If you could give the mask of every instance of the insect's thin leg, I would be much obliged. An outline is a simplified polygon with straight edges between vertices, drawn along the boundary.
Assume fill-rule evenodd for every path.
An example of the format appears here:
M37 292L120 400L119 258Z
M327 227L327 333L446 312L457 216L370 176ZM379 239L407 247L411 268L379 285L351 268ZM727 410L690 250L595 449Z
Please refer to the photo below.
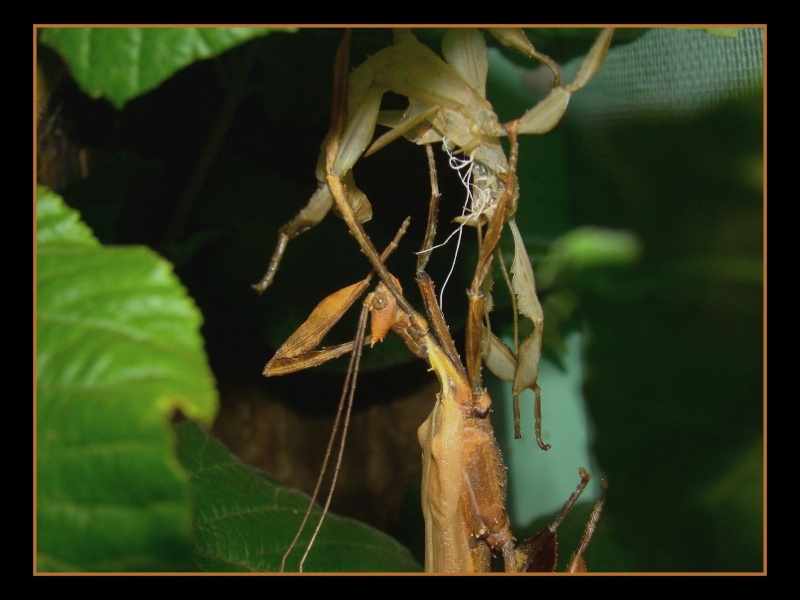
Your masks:
M518 356L519 348L519 319L516 294L513 291L512 283L505 264L502 258L502 252L498 245L498 247L495 252L500 269L508 290L509 290L513 316L513 330L514 354Z
M514 31L500 28L490 28L489 32L505 45L542 62L553 72L554 78L550 87L558 87L561 83L561 77L559 68L555 61L548 56L536 50L526 37L524 45L520 45L511 34Z
M482 283L488 272L494 250L499 241L505 219L506 208L516 186L516 170L518 159L518 149L517 134L518 122L513 121L506 125L506 129L511 146L511 151L509 161L509 166L505 189L498 200L494 215L487 228L471 288L473 293L479 293Z
M416 279L425 308L434 330L436 337L445 353L453 365L465 375L458 353L441 309L436 299L432 281L429 275L424 271L418 271L416 275Z
M468 290L469 310L466 331L466 366L473 389L477 390L481 385L481 345L482 333L481 328L485 305L483 290L483 283L489 272L495 249L499 242L505 220L506 208L516 186L516 170L518 155L517 133L518 122L511 122L505 127L512 147L505 189L498 200L495 210L479 249L479 256L472 282Z
M504 562L504 571L507 573L518 572L518 567L515 552L515 546L513 541L509 541L502 547L502 554Z
M267 270L262 278L250 286L261 295L272 283L286 249L289 241L315 226L324 218L332 206L333 200L327 186L320 186L307 203L294 218L279 229L277 242L269 263Z
M600 517L605 501L605 496L602 496L596 503L593 509L583 535L579 548L571 557L567 570L571 572L580 571L585 571L586 567L583 561L583 555L593 535ZM600 484L601 490L605 493L607 486L607 480L601 479Z
M286 233L279 232L278 239L274 250L269 262L267 270L262 278L251 286L255 291L261 294L270 286L273 281L283 255L284 254L290 237Z
M431 196L429 204L429 210L428 219L425 236L421 250L418 254L417 265L417 272L424 271L430 256L435 238L438 221L438 208L441 197L441 194L438 188L438 179L433 150L431 144L426 144L425 148L427 156L430 176L431 188Z
M367 319L369 311L369 304L365 301L360 314L354 349L352 353L345 380L340 406L346 401L345 415L340 444L336 463L325 504L319 520L300 562L299 571L302 572L305 561L321 528L324 519L329 509L333 493L340 470L354 398L358 370L363 349ZM330 445L326 456L324 470L330 455Z
M550 449L551 445L543 442L542 435L542 426L541 403L541 394L538 384L534 384L533 389L535 395L534 402L535 432L536 441L540 448L545 451Z
M550 532L555 532L575 503L587 485L590 479L590 474L581 466L579 470L581 481L565 503L553 522L553 523L549 525Z
M519 319L516 294L514 292L509 274L502 257L502 253L499 245L496 250L496 256L502 275L510 294L513 318L513 331L514 355L519 357ZM514 434L515 439L521 439L519 395L513 393L513 412ZM540 427L541 419L539 419L539 429Z
M454 365L461 367L460 359L441 310L441 306L437 303L431 278L424 270L429 258L435 237L438 219L438 207L441 196L438 187L438 178L433 150L430 144L425 145L428 160L431 188L431 194L426 232L421 250L418 254L416 280L428 315L434 328L435 335L442 347Z
M333 170L347 118L347 65L351 32L348 28L337 51L330 127L326 140L326 160L327 182L337 208L345 221L351 234L355 237L362 251L367 257L384 284L391 292L400 306L408 315L412 316L417 313L402 294L355 214L349 199L349 194L338 173Z

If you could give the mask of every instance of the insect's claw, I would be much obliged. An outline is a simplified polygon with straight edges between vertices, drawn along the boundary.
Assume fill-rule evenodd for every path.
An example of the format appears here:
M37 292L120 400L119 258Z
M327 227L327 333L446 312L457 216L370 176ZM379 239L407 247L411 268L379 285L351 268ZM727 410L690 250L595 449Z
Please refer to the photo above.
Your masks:
M548 96L527 112L520 119L519 133L540 134L547 133L557 125L565 112L572 94L584 88L597 73L604 60L609 48L613 34L613 28L605 28L600 34L580 66L575 78L570 84L561 85L559 72L555 66L551 66L555 75L553 88Z
M537 51L525 34L523 30L514 28L490 28L489 31L493 36L506 46L517 51L526 56L537 59L547 65L553 73L552 87L557 87L561 85L561 77L559 69L556 63L548 56Z

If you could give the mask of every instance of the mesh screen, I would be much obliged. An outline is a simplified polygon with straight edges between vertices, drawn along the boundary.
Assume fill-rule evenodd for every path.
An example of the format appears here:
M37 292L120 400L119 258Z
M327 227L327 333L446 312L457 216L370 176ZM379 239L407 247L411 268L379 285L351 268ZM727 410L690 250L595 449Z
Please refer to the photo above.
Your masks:
M764 77L764 29L759 27L741 28L735 37L722 37L697 29L660 28L650 30L632 43L611 49L601 70L588 87L573 97L568 113L569 118L610 121L635 116L639 118L648 113L658 113L662 116L696 112L745 94L762 85ZM571 81L580 61L573 61L564 67L565 81Z

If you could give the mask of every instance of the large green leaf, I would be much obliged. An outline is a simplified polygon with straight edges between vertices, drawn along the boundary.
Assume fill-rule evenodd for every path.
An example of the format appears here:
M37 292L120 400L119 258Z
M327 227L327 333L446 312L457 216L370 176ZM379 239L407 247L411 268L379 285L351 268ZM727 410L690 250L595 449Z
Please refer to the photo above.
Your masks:
M179 458L191 475L192 490L196 500L195 524L196 528L195 562L199 569L205 571L236 571L273 572L279 570L283 554L290 545L309 503L309 497L303 493L282 488L264 473L245 466L214 439L192 423L183 423L176 428L179 435ZM304 566L304 572L400 572L421 570L409 551L387 535L355 520L328 514ZM312 531L319 519L320 509L316 506L306 530L286 564L286 571L296 571Z
M212 28L182 27L84 27L80 28L43 28L40 41L52 47L60 53L69 65L77 82L92 98L107 97L118 109L131 99L155 88L178 71L196 61L214 56L251 38L267 34L276 29L260 27L216 27Z
M217 396L199 332L202 317L173 273L171 265L144 247L103 247L58 196L40 186L37 201L36 376L36 568L40 571L156 571L185 569L190 563L191 517L187 478L174 457L174 434L168 423L175 411L209 424L217 410Z

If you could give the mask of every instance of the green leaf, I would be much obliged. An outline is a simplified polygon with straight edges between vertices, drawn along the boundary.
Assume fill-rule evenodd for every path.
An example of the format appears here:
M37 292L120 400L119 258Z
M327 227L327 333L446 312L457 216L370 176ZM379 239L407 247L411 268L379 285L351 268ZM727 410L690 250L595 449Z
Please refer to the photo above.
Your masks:
M625 266L633 264L639 259L641 252L639 240L629 231L583 226L572 230L559 238L554 245L549 258L553 261L552 269L566 269L585 270L610 266Z
M270 33L275 28L223 27L206 28L186 27L85 27L81 28L44 28L39 39L60 53L69 65L76 80L87 94L95 98L106 97L119 109L131 99L155 88L178 71L198 60L212 57L252 38Z
M175 411L210 424L217 410L217 397L199 333L201 316L172 272L171 265L144 247L103 247L58 196L41 186L37 191L36 385L36 566L39 571L178 571L190 565L191 519L187 477L174 458L174 435L168 423Z
M196 527L195 560L198 569L205 571L275 572L279 570L283 554L290 545L309 503L309 495L281 487L264 473L245 466L214 439L192 423L183 423L175 427L179 437L178 456L191 475L192 492L196 499L195 523ZM400 572L421 570L409 551L387 535L355 520L328 514L304 566L304 572ZM287 562L286 571L296 571L311 534L319 519L320 511L318 505L313 512L306 530Z

